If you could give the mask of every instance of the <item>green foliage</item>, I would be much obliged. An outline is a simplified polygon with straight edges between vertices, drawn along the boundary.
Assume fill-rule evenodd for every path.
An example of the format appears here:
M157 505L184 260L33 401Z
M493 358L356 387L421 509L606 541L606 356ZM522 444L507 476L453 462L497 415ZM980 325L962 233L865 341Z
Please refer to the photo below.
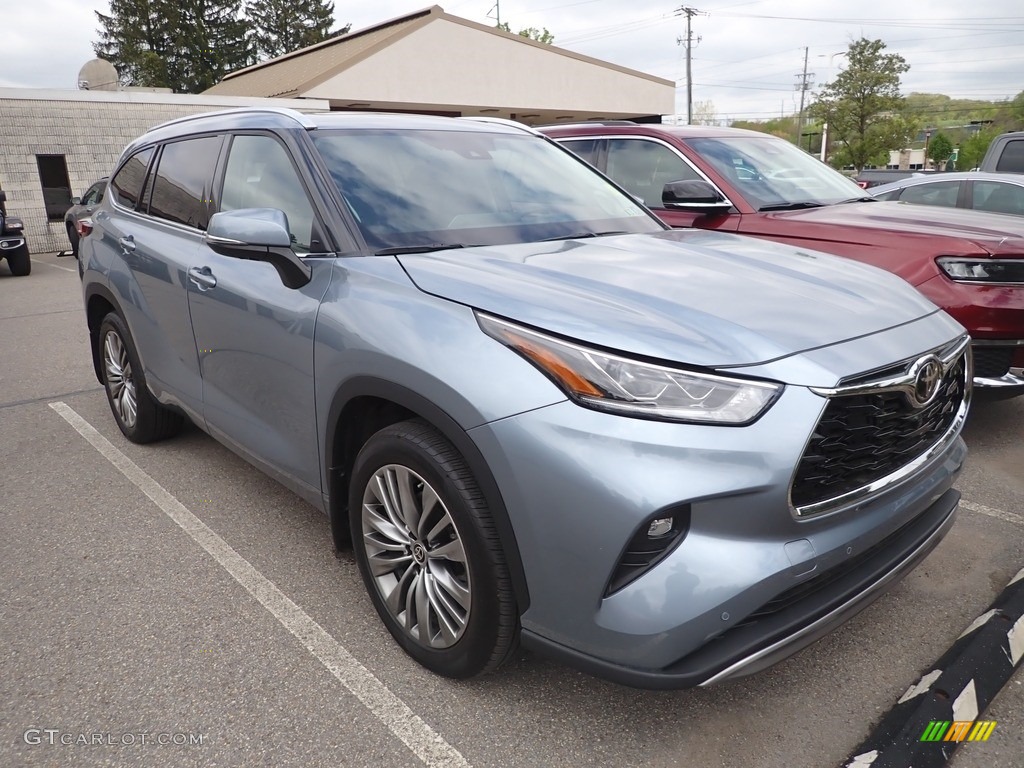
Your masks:
M988 127L970 135L960 143L958 157L956 165L958 170L971 170L980 166L982 160L991 142L1001 132L996 128Z
M251 64L254 58L245 21L241 16L241 0L111 0L110 15L96 13L101 25L99 41L94 44L95 54L112 62L117 69L123 85L172 88L176 92L195 93L203 91L217 82L228 72Z
M844 165L853 165L859 172L868 164L885 164L890 149L904 146L916 122L912 116L902 114L904 100L900 92L901 75L910 69L901 55L884 53L886 47L883 41L862 38L850 43L847 54L847 65L832 82L826 84L808 111L812 118L828 123L830 138L840 144L834 160Z
M756 131L773 135L793 142L796 130L796 116L769 119L765 121L745 121L739 120L731 123L732 127ZM813 130L805 126L805 131Z
M274 58L348 32L350 24L332 34L334 3L329 0L251 0L246 7L246 14L250 20L253 42L258 57L262 59Z
M533 27L529 27L520 30L517 34L523 37L545 44L552 44L554 41L554 35L546 28L540 29ZM506 22L496 25L497 28L510 33L512 32L510 25Z
M948 136L942 132L938 132L932 136L928 144L928 158L934 162L936 167L941 167L944 162L952 155L954 147L952 142Z

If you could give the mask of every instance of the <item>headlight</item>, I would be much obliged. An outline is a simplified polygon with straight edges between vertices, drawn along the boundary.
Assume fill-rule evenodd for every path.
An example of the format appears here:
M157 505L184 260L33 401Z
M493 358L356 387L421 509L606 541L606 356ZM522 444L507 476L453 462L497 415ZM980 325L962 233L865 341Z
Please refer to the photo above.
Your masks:
M954 281L967 282L1011 284L1024 284L1024 259L976 259L948 257L938 258L937 262L944 272Z
M546 374L576 402L586 407L632 416L671 421L736 425L750 424L766 411L782 391L782 385L767 382L728 378L716 375L688 371L632 360L557 339L478 312L477 319L483 331L520 354Z

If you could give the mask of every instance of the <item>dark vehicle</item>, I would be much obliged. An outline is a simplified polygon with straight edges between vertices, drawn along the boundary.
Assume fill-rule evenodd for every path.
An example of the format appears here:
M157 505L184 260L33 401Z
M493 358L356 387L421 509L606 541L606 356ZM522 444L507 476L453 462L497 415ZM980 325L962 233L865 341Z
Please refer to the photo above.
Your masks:
M85 233L82 228L91 228L91 217L93 212L102 200L107 184L106 176L104 178L96 182L80 197L72 197L73 206L65 213L65 224L72 253L77 259L80 237Z
M23 230L24 226L22 220L8 215L6 209L6 192L0 190L0 259L7 259L9 269L14 276L28 276L31 271L31 263L29 251Z
M1024 174L978 172L941 173L937 175L917 176L877 187L870 191L876 199L942 207L952 207L1015 215L1024 217Z
M979 168L981 171L994 172L1024 173L1024 131L1019 131L999 135L992 141L985 155Z
M903 205L876 200L846 177L783 139L754 131L703 126L618 124L583 124L545 128L543 132L593 164L641 200L670 226L732 231L863 261L897 274L964 325L973 337L975 385L998 397L1024 394L1024 261L1024 220L978 211Z
M915 177L919 175L935 173L931 171L930 172L911 170L881 169L868 169L860 172L854 179L855 183L863 189L870 189L882 185L888 184Z

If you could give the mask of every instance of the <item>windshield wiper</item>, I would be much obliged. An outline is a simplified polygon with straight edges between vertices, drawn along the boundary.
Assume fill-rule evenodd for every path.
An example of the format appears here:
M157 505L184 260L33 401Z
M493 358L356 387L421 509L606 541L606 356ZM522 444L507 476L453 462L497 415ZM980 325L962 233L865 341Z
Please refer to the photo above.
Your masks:
M456 249L460 248L471 247L461 243L434 243L430 244L407 246L399 246L380 249L374 252L376 256L410 254L426 253L449 249Z
M592 238L594 237L615 235L630 234L625 231L604 231L602 232L584 232L561 236L552 237L543 239L537 242L547 242L564 240Z
M782 211L804 209L823 207L823 203L807 201L791 202L762 206L758 210L759 212Z
M858 202L878 202L878 199L870 196L864 196L862 197L853 198L841 201L839 204L853 203Z

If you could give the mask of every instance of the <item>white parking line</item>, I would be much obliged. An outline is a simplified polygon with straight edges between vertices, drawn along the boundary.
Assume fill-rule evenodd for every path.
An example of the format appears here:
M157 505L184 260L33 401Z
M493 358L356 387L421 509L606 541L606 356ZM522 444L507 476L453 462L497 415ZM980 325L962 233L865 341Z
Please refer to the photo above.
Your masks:
M77 268L74 269L51 263L42 261L34 261L33 264L40 264L65 271L71 272L77 274Z
M315 621L173 496L104 437L73 409L62 402L53 402L49 405L117 469L143 492L169 517L213 558L290 632L365 706L427 766L442 768L469 767L468 761L394 694Z
M1024 517L1014 513L997 509L973 502L961 500L960 505L966 509L1005 521L1019 525L1024 525Z

